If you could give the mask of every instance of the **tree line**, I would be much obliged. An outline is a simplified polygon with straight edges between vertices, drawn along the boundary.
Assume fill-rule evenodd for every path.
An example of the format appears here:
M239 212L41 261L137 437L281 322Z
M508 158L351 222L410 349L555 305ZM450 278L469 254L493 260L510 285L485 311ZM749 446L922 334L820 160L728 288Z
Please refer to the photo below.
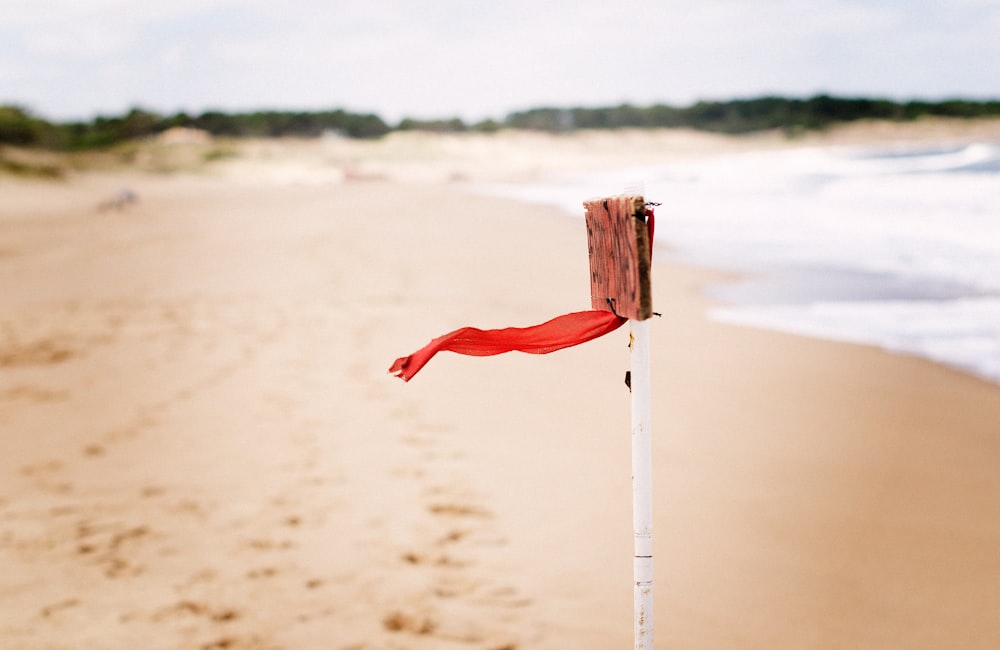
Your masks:
M910 121L929 116L961 118L1000 117L1000 101L949 100L900 102L874 98L851 98L820 95L804 99L773 96L725 101L701 101L683 108L662 104L642 107L626 104L608 107L544 107L511 113L501 121L485 120L471 125L458 118L435 120L404 119L392 127L376 115L337 110L305 112L269 111L234 113L211 111L194 116L182 112L167 116L136 108L120 116L62 123L50 122L19 106L0 106L0 144L73 151L108 147L122 142L152 136L177 126L200 129L216 136L241 137L314 137L331 131L352 138L377 138L394 131L416 130L451 133L472 131L492 132L507 128L524 129L558 133L582 129L654 128L686 128L732 134L781 129L790 134L827 128L833 125L863 119Z
M558 132L579 129L650 128L685 128L731 134L740 134L772 130L783 130L788 133L827 128L836 124L865 119L908 121L930 116L962 118L1000 117L1000 101L951 100L936 102L920 101L898 102L882 99L833 97L826 94L806 99L799 99L773 96L725 101L701 101L686 107L676 107L660 104L647 107L638 107L626 104L614 107L596 108L538 108L509 115L505 122L505 126Z
M327 132L335 132L351 138L376 138L386 134L391 130L382 119L373 114L362 114L339 110L308 112L266 111L242 113L206 112L194 117L182 112L167 117L135 107L124 115L112 117L99 116L90 121L58 123L47 121L18 106L0 106L0 144L6 144L71 151L104 148L123 142L156 135L175 127L183 127L203 130L215 136L242 137L279 137L286 136L315 137Z

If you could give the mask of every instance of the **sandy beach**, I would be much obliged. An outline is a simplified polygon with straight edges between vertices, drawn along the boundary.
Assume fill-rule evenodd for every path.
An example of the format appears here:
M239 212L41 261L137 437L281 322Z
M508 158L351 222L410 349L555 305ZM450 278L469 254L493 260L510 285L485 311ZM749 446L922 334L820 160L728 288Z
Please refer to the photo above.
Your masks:
M398 134L379 142L327 140L150 146L129 165L71 172L58 181L0 175L0 647L24 650L216 650L545 650L627 648L632 644L632 554L627 332L546 356L512 354L486 359L440 354L409 384L387 374L392 360L457 327L528 325L589 306L586 232L582 223L555 210L476 194L474 182L531 180L540 173L798 144L773 135L739 139L684 132L442 136ZM1000 644L1000 387L925 361L869 349L710 322L702 289L719 275L658 262L653 271L652 376L657 648L988 649ZM805 139L809 142L957 138L973 127L1000 138L999 123L863 126ZM139 198L118 210L107 203L125 186Z

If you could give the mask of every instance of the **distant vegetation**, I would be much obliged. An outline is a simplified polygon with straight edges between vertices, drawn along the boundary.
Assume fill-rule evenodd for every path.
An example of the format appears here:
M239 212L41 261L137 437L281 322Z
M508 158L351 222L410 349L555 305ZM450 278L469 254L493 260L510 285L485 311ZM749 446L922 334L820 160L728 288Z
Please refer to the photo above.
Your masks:
M313 112L288 112L274 111L232 114L212 111L196 116L180 113L170 116L163 116L141 109L133 109L121 117L98 117L88 122L53 123L35 116L25 109L15 106L0 106L0 144L4 144L72 151L109 147L116 144L158 134L175 127L200 129L217 136L242 137L318 136L326 132L336 132L352 138L373 138L383 136L391 130L377 115L352 113L341 110Z
M936 102L914 101L902 103L883 99L845 98L822 95L806 99L771 97L697 103L683 108L660 104L646 107L627 105L599 108L537 108L510 114L502 121L487 120L470 126L460 119L424 120L404 119L392 128L375 114L360 114L339 110L312 112L265 111L246 113L205 112L194 117L181 112L168 117L137 108L120 117L99 117L87 122L56 123L45 120L18 106L0 106L0 144L67 151L104 148L123 142L154 135L175 127L197 128L217 136L242 137L317 136L330 131L354 138L378 138L392 131L416 130L453 133L469 131L492 132L507 128L560 132L584 129L649 128L683 127L714 132L738 134L777 129L792 134L862 119L908 121L928 116L965 118L1000 117L1000 101L953 100Z
M766 97L714 102L700 102L681 108L664 105L641 107L626 105L603 108L541 108L510 114L504 124L509 127L555 131L582 129L681 127L720 133L739 134L778 129L791 133L799 131L824 129L835 124L864 119L908 121L928 116L971 118L1000 116L1000 101L972 101L958 100L938 102L914 101L903 103L880 99L842 98L822 95L807 99L795 99L780 97Z

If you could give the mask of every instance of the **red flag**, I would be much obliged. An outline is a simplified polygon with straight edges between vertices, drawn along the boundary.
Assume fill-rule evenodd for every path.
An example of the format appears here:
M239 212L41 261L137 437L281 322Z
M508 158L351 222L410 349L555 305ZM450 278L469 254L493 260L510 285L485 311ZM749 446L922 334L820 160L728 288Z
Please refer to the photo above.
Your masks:
M449 351L472 356L489 356L515 351L537 354L545 354L584 343L614 331L628 320L610 311L593 310L562 315L539 325L521 328L511 327L500 329L484 330L472 327L465 327L436 338L415 353L398 359L390 367L389 372L405 381L412 379L434 355L441 351ZM652 208L646 208L646 222L649 229L651 256L654 227L654 216Z
M501 329L485 330L472 327L465 327L434 339L427 345L409 356L397 359L389 370L393 374L408 382L438 351L450 351L471 356L491 356L515 350L535 354L544 354L583 343L604 335L618 328L627 320L609 311L594 310L563 315L541 324L524 328L510 327Z

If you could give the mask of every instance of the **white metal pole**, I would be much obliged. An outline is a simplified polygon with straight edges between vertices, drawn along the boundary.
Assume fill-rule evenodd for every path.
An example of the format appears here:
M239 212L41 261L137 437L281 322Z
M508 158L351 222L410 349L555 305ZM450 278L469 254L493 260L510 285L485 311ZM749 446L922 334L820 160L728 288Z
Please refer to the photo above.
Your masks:
M634 555L634 650L654 650L654 642L652 508L651 420L650 397L649 320L630 320L631 412Z
M634 650L654 650L653 563L652 529L653 525L652 492L651 404L650 375L649 320L630 319L630 372L633 506L634 561ZM643 196L646 185L639 180L626 183L625 194Z

